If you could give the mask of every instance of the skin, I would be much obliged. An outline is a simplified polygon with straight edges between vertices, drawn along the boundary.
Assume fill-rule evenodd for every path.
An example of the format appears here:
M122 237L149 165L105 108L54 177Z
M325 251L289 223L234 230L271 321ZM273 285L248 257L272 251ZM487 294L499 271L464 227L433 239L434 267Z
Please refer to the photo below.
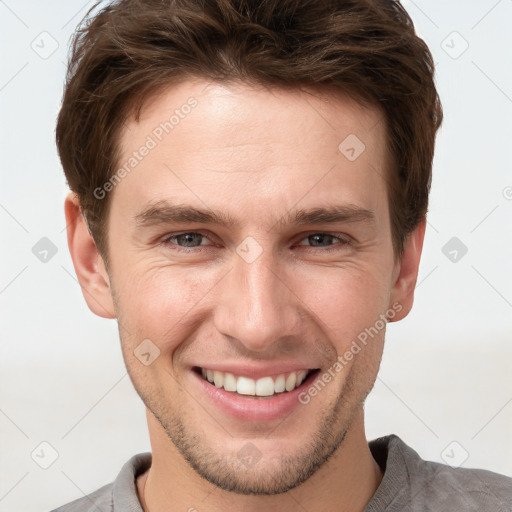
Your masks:
M402 258L394 258L386 186L386 127L379 109L364 107L344 95L335 97L310 91L269 89L241 84L223 85L189 80L164 91L145 105L138 123L129 118L121 135L121 166L163 120L193 96L199 103L110 193L111 209L108 217L110 264L108 271L85 225L76 195L70 193L65 202L69 246L75 269L90 309L104 318L117 318L125 362L132 382L146 405L153 460L151 469L137 479L137 488L150 512L197 509L201 510L362 511L382 480L382 472L372 457L365 437L363 404L376 379L384 343L385 328L381 329L314 398L276 420L257 422L236 418L222 411L206 396L190 368L215 364L246 364L257 368L270 362L299 361L307 368L319 368L324 374L359 335L395 305L401 307L391 321L403 319L411 309L425 229L424 220L407 239ZM238 223L232 227L197 222L165 223L139 228L134 217L151 201L170 200L231 215ZM290 212L329 205L347 205L373 211L374 220L298 225L285 221ZM337 147L351 133L365 143L365 149L355 161L349 161ZM159 356L146 367L133 352L147 338L160 350ZM248 236L253 238L262 254L249 264L236 250ZM261 458L249 468L236 456L241 449L254 444ZM169 235L200 231L188 246L183 238L164 241ZM333 237L312 237L320 232Z

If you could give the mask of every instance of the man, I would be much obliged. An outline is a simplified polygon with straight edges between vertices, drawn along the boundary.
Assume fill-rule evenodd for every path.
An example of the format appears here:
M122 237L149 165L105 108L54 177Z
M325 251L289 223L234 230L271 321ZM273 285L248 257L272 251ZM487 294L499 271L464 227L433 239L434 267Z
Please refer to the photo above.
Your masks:
M483 470L457 469L423 460L396 435L366 442L363 404L376 379L383 348L386 322L402 320L411 309L424 236L435 136L443 115L433 79L433 58L398 1L366 1L120 0L107 6L77 32L57 132L58 149L71 192L65 202L69 247L87 305L97 315L118 320L124 359L131 381L146 406L152 453L133 456L114 482L58 511L193 511L248 510L311 511L512 510L512 479Z

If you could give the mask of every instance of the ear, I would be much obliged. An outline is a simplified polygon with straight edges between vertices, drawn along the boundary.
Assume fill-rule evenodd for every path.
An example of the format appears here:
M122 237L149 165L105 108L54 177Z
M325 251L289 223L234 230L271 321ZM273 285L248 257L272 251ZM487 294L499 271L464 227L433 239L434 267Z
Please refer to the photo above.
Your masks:
M111 319L116 317L110 286L109 278L102 258L90 233L81 211L78 196L72 192L65 198L65 214L67 226L67 241L76 274L89 309L98 316Z
M423 244L426 225L426 219L423 219L413 232L412 231L405 241L403 254L399 261L395 264L393 275L393 284L391 293L390 308L392 304L400 304L402 308L390 321L397 321L406 317L412 308L416 283Z

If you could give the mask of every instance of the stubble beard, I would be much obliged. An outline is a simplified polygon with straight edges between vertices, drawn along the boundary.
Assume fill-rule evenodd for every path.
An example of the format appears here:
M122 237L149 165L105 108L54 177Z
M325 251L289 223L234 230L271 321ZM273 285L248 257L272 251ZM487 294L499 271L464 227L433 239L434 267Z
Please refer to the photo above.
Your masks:
M342 444L359 410L363 407L365 400L374 383L368 389L356 391L352 371L346 382L328 413L317 421L317 427L306 445L300 446L295 455L271 460L264 456L252 465L245 465L236 453L220 453L212 449L207 439L198 433L198 429L191 425L186 424L177 412L161 406L162 401L150 399L149 394L138 392L146 406L164 429L168 437L187 463L202 478L223 490L242 495L276 495L292 490L307 480L332 457ZM309 407L306 403L300 407Z

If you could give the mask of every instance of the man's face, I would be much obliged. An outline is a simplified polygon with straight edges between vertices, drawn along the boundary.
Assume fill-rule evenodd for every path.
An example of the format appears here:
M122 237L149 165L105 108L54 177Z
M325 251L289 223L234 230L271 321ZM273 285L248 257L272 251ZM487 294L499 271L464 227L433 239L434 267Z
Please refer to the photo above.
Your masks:
M308 478L338 448L375 381L382 352L385 328L379 320L395 303L394 285L399 271L393 256L386 186L385 126L378 111L365 109L349 99L330 99L314 94L189 81L169 89L144 107L139 123L129 119L121 135L120 168L138 150L140 160L112 191L109 220L110 281L126 365L134 386L171 441L199 474L221 487L237 492L267 494L286 491ZM174 215L176 206L198 209L232 223L212 222L207 218ZM214 384L202 377L205 370L216 371ZM178 110L172 129L160 127ZM337 358L352 350L353 357L337 365ZM332 378L322 386L314 384L327 373ZM298 388L292 373L302 377L307 376ZM192 108L183 107L191 96L197 101ZM145 145L151 149L142 158L138 149ZM319 211L342 213L334 219Z

